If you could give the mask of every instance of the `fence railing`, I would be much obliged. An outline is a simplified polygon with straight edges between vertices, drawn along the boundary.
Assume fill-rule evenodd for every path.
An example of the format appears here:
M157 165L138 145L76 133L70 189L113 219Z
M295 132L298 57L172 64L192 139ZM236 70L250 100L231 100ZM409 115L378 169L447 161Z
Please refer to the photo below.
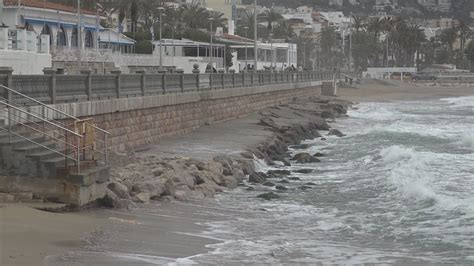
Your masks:
M214 73L194 74L172 73L148 74L143 73L137 74L122 74L118 71L113 74L99 75L93 74L89 71L84 71L78 75L62 75L52 71L44 75L20 75L0 74L0 85L4 85L16 91L45 103L51 104L58 103L133 97L194 91L218 89L225 89L295 83L329 80L341 76L341 72L323 71L275 72L239 73ZM27 104L22 97L12 99L19 104Z
M70 160L74 163L76 174L81 173L81 162L90 162L108 164L108 149L107 140L110 133L94 125L90 119L81 120L53 107L45 104L31 97L0 84L0 89L3 90L3 95L0 95L0 119L2 123L0 126L0 130L8 132L8 142L11 142L13 137L22 139L42 148L64 159L64 167L68 169ZM17 102L27 103L28 108ZM54 145L45 144L50 142L54 143ZM27 131L28 135L24 134Z

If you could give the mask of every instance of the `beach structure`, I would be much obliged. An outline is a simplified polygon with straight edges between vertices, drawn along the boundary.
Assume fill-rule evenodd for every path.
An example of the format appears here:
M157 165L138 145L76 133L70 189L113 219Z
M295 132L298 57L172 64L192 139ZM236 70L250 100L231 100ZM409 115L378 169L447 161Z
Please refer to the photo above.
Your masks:
M104 29L98 22L104 17L96 10L78 9L72 6L40 0L3 0L3 12L1 24L6 25L2 30L2 40L7 43L2 53L4 60L0 60L1 66L13 68L16 74L40 74L44 67L66 68L71 72L79 72L80 68L92 68L98 73L106 66L113 70L114 66L100 59L100 54L107 54L107 56L116 51L131 53L134 49L135 41L120 33L121 29ZM6 60L6 58L24 58L19 60ZM31 52L37 52L33 56ZM30 53L21 52L25 50Z
M265 43L259 41L257 44L257 70L269 70L271 69L279 71L291 66L297 67L297 45L292 43L273 42L271 41ZM253 40L236 35L232 35L224 33L220 36L216 36L216 40L229 46L232 52L233 57L232 60L233 65L229 68L239 73L240 72L253 70L255 56Z

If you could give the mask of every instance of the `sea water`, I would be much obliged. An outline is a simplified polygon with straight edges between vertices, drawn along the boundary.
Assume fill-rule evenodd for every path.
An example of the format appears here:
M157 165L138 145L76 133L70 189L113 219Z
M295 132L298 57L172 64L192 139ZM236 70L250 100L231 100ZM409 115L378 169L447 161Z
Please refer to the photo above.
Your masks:
M327 140L316 139L304 141L311 146L307 149L292 152L324 153L320 163L297 165L281 169L295 170L309 167L314 171L309 174L292 173L292 177L301 178L284 185L288 191L278 191L272 187L256 186L254 191L247 191L245 187L219 195L217 200L220 205L238 210L239 215L231 216L222 221L206 223L209 229L204 234L211 237L221 239L221 243L210 246L213 251L190 258L197 263L291 263L356 264L360 263L401 264L439 263L474 264L474 96L436 100L359 104L356 109L349 111L349 116L331 124L332 128L338 128L348 136L340 138L327 136ZM280 199L269 201L256 198L257 194L273 191L280 195ZM257 166L263 171L271 168L258 161ZM277 185L280 179L272 179Z

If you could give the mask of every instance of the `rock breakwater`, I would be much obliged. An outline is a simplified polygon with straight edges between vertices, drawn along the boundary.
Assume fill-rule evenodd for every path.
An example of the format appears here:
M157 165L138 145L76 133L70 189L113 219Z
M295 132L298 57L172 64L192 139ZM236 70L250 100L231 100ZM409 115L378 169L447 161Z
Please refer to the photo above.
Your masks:
M296 148L305 147L299 143L305 139L311 139L321 137L320 131L327 131L332 130L326 120L332 120L345 114L350 103L339 99L317 97L305 99L294 99L289 105L279 105L264 109L258 112L258 117L255 123L261 126L261 130L273 132L267 137L263 137L260 143L252 147L245 147L241 153L232 155L218 153L210 160L202 160L179 155L166 157L150 154L144 154L136 153L128 158L128 163L121 162L123 166L115 167L112 171L111 181L107 188L107 195L99 201L103 206L118 208L133 208L140 204L146 204L152 201L185 200L208 197L213 197L216 193L235 188L245 180L254 183L265 184L271 178L277 178L282 179L290 175L290 171L282 170L272 171L268 173L255 172L254 158L262 159L269 165L289 165L293 162L304 163L318 162L317 156L301 153L291 159L288 147L292 145ZM284 190L284 186L279 186L279 190ZM270 199L277 197L263 197Z

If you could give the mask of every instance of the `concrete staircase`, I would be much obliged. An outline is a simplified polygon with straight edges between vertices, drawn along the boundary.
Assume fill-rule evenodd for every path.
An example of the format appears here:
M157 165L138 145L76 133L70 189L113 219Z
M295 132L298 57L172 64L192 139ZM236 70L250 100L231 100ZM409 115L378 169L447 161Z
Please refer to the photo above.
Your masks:
M32 192L38 197L65 203L83 205L104 196L106 183L109 179L109 167L107 161L107 132L92 125L62 113L60 117L66 116L68 122L61 121L61 119L54 119L54 111L61 112L50 107L47 112L51 117L45 116L41 117L31 108L25 108L15 105L4 99L0 99L0 175L0 192ZM71 119L75 119L80 125L89 127L98 133L92 133L93 137L99 133L105 133L105 142L95 139L89 141L94 145L90 149L83 145L85 137L82 132L78 131L81 127L71 127L66 123L70 123ZM104 152L105 160L99 160L97 142Z

